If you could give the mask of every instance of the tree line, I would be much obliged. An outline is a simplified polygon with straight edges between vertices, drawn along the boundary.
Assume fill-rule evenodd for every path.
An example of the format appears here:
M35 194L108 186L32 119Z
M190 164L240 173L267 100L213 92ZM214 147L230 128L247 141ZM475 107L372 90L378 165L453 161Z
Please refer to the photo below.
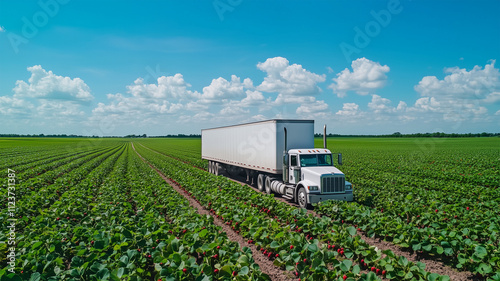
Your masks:
M446 133L442 132L426 133L421 133L403 134L399 132L396 132L392 134L372 135L352 135L330 134L326 135L329 137L378 137L385 138L383 137L398 138L423 138L427 137L438 138L453 138L474 137L499 137L500 133L489 133L485 132L479 133L460 133L462 134L454 133ZM323 137L323 134L316 133L314 137Z
M456 133L446 133L442 132L426 133L403 134L399 132L392 133L394 134L370 135L356 135L352 134L348 135L336 134L328 134L327 137L369 137L382 138L386 137L395 138L423 138L427 137L438 138L451 138L474 137L500 137L500 133L489 133L485 132L481 133L464 133L460 134ZM71 135L63 134L0 134L0 137L12 138L19 137L27 138L31 137L42 138L44 137L49 138L119 138L123 137L128 138L201 138L201 134L170 134L158 136L148 136L145 134L140 134L138 135L132 134L124 136L88 136L69 134ZM315 133L314 137L324 137L319 133Z

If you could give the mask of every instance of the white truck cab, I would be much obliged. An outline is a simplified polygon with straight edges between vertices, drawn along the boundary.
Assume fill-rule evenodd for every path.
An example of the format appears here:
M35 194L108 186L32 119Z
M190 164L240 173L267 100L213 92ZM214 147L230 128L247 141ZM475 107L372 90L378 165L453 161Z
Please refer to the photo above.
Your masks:
M288 183L293 184L297 186L297 201L301 206L331 199L349 201L353 200L352 184L344 180L346 175L333 165L332 153L328 149L320 148L312 149L291 149L285 156L285 161L284 166L288 168Z

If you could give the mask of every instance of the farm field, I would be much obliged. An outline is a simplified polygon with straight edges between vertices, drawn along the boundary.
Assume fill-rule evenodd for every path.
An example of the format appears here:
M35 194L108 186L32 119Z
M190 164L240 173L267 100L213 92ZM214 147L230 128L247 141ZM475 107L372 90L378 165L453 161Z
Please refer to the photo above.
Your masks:
M0 280L288 280L450 280L448 276L433 272L425 263L412 261L389 250L382 251L364 241L360 235L384 239L415 255L444 264L451 269L468 273L476 280L500 280L500 198L498 165L500 161L499 138L457 139L379 139L345 138L329 139L328 146L333 152L343 152L344 164L341 169L355 188L355 202L324 202L314 207L317 216L227 179L206 173L207 163L200 157L201 139L162 139L0 139L0 165L4 173L2 184L2 226L0 250L6 253L1 259ZM15 218L15 267L9 264L11 225L9 218ZM15 209L11 207L9 196L15 200ZM316 147L322 146L318 138Z

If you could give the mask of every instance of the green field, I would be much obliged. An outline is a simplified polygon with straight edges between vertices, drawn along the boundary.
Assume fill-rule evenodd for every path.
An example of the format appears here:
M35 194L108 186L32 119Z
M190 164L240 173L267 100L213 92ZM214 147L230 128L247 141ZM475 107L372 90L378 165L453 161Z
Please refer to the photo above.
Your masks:
M357 232L383 239L432 259L443 261L450 267L470 272L479 280L500 280L500 175L498 171L500 160L500 140L496 138L329 138L328 149L343 154L344 163L340 168L355 188L355 202L323 202L313 208L324 217L313 217L298 209L264 194L199 169L206 169L207 162L200 159L201 139L91 139L1 138L0 143L0 165L4 173L2 183L3 207L0 216L3 222L0 238L1 263L0 280L269 280L268 276L260 270L252 256L265 253L276 267L290 273L290 277L305 280L378 280L382 277L394 280L449 280L445 277L425 270L425 264L414 264L389 252L382 253L360 239ZM177 192L158 175L148 164L152 165L173 181L213 215L206 217L198 214L183 195ZM262 253L238 247L213 220L221 220ZM322 145L322 139L316 139L317 148Z

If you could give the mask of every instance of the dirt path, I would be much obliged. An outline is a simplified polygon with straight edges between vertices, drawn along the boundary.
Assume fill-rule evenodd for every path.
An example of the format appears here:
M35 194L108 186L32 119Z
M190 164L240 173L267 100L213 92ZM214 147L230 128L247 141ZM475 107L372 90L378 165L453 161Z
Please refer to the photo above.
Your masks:
M485 279L475 278L471 272L465 271L461 272L444 264L439 261L428 259L422 256L410 252L401 248L394 244L382 239L368 237L361 231L357 231L357 234L370 245L376 247L381 250L390 250L398 256L403 256L413 263L421 262L426 264L426 271L443 275L448 275L451 281L464 281L468 280L473 281L479 281ZM245 183L243 178L232 179L234 178L227 178L242 185L247 186L253 189L257 192L261 192L257 188L246 183ZM275 194L275 199L292 206L299 207L298 204L289 201ZM307 209L307 213L317 217L322 217L311 209Z
M171 179L167 177L159 170L151 164L136 151L134 146L132 143L132 148L140 158L154 170L175 190L189 201L189 205L197 210L200 215L211 215L214 219L214 224L221 227L231 241L235 241L239 243L241 249L244 246L249 247L252 251L254 260L259 266L261 271L269 276L273 281L281 281L294 279L292 273L283 270L273 265L273 262L267 259L262 255L259 254L260 252L254 244L248 244L246 240L234 231L231 227L227 225L220 219L214 216L193 198L189 196L175 183Z
M484 279L474 277L473 273L466 271L459 271L439 261L425 258L425 257L409 251L410 250L405 250L398 246L382 239L369 237L359 230L358 235L369 244L383 251L386 250L390 250L398 256L403 256L413 263L420 262L426 264L426 271L443 275L448 275L451 281L480 281ZM227 178L242 185L251 188L257 192L261 192L257 188L246 183L244 178ZM283 198L279 195L275 195L275 199L292 206L299 207L298 204L289 201ZM317 217L322 217L311 209L307 209L307 213ZM140 144L145 148L159 154L179 160L175 158L153 150ZM241 238L240 236L235 233L229 226L228 229ZM192 164L181 161L187 164L192 166ZM253 246L252 251L257 250ZM153 166L152 168L156 170ZM215 220L219 219L214 218ZM200 169L199 167L195 167Z

